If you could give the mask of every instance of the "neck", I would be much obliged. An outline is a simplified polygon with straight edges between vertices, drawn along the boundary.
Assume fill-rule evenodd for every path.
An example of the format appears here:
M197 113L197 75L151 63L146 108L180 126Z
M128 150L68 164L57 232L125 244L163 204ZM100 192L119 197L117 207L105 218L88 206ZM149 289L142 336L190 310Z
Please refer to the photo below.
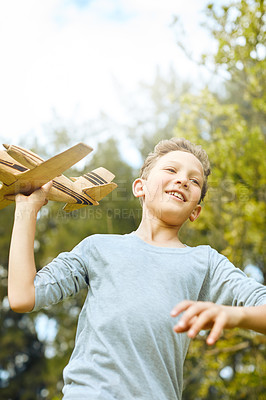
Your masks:
M166 225L159 221L155 219L142 219L141 223L136 231L136 235L140 237L140 238L148 243L162 247L185 247L185 245L179 240L178 235L180 227Z

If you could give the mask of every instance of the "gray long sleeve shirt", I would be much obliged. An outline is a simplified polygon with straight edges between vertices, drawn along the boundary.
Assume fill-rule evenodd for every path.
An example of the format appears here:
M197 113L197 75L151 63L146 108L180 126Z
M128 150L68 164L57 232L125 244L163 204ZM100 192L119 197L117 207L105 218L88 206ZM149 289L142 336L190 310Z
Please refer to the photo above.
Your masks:
M85 239L70 252L62 253L49 264L37 273L35 280L36 296L35 311L45 306L56 303L76 293L82 288L88 287L87 297L79 317L75 346L69 362L64 371L64 400L181 400L183 371L183 365L189 344L189 340L186 334L176 334L172 328L178 319L170 317L170 312L177 303L185 299L208 301L229 305L248 306L266 304L266 288L252 279L248 278L240 269L236 268L223 256L208 246L177 248L167 248L150 245L133 233L124 235L94 235Z

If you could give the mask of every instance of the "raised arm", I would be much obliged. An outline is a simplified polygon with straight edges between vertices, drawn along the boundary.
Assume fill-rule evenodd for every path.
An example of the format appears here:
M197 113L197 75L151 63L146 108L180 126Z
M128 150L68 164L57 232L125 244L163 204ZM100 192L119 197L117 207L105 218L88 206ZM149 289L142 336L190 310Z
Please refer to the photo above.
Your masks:
M21 313L31 311L35 303L35 297L34 280L36 273L36 269L34 255L34 242L37 214L43 205L47 203L47 195L53 183L49 182L40 189L36 191L29 196L19 194L15 197L16 205L13 230L11 240L9 257L8 278L8 297L10 306L13 311Z

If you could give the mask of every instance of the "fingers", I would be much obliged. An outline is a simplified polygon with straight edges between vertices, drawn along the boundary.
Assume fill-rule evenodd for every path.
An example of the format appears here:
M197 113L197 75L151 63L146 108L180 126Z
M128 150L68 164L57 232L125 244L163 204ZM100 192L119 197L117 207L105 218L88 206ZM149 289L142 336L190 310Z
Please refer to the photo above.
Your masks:
M41 187L41 189L43 192L45 196L44 203L45 206L48 202L48 196L49 192L52 187L53 183L53 181L50 181L48 182L44 185Z
M192 323L188 331L188 336L191 338L195 338L199 332L203 329L208 329L211 324L212 329L207 339L207 344L211 345L215 343L221 335L224 327L226 323L226 317L225 313L218 311L216 307L203 311L196 319L194 323Z
M177 324L176 326L175 324L174 330L178 332L183 332L188 330L192 323L192 319L194 319L207 308L209 308L212 303L204 302L198 302L186 300L180 303L176 306L174 308L171 313L172 316L176 316L180 314L181 312L185 312L184 313Z
M53 184L53 181L50 181L45 184L39 189L35 190L31 195L27 195L27 196L20 193L16 194L4 195L5 199L12 201L19 201L28 198L32 195L40 192L44 194L46 198ZM45 198L45 204L47 204L48 200L49 199Z
M50 181L38 189L37 189L29 195L20 194L10 196L9 194L7 198L15 199L16 203L16 216L22 216L20 215L28 216L32 216L35 218L42 207L48 203L48 198L49 192L53 184L53 181Z
M222 315L217 318L211 331L206 341L208 345L213 345L219 338L222 335L224 326L225 325L224 316L223 317Z
M48 182L41 187L41 188L44 192L48 194L48 193L50 190L53 184L53 181L52 180Z
M41 201L44 203L41 205L46 205L48 202L48 195L51 188L53 184L53 181L50 181L45 184L38 190L32 193L37 195L40 202Z
M49 182L45 184L39 189L32 193L29 197L33 197L32 198L34 202L39 203L40 207L38 208L40 208L48 203L48 195L53 183L54 182L50 181Z
M185 300L178 304L171 312L171 316L176 316L183 312L182 316L178 322L173 328L176 333L187 332L187 335L191 338L195 338L200 331L211 328L211 331L207 339L207 344L212 345L218 340L227 324L228 316L224 307L223 306L208 302L198 302Z
M184 311L193 304L195 303L194 301L186 300L183 301L179 303L173 308L171 312L171 316L174 317L178 316L180 313Z
M23 198L27 197L26 196L20 193L16 194L6 195L5 196L4 195L5 199L12 201L16 201L17 202L23 200Z

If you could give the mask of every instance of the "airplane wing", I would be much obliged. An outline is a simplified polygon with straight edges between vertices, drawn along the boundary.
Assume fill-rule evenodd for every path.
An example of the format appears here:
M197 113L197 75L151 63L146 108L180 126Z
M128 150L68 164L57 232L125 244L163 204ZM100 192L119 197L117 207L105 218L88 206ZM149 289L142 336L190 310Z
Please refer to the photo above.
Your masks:
M30 170L24 172L20 174L16 183L16 192L30 193L49 181L62 174L66 170L79 161L87 154L92 151L91 147L83 143L78 143L78 144L63 152L45 161L41 164Z
M35 167L45 161L45 160L40 157L40 156L36 154L31 151L19 146L13 145L4 144L2 145L6 148L6 152L15 160L20 163L28 169L31 169Z
M0 151L0 181L7 185L11 185L13 183L17 181L19 175L27 170L28 169L18 162L17 162L5 151Z

